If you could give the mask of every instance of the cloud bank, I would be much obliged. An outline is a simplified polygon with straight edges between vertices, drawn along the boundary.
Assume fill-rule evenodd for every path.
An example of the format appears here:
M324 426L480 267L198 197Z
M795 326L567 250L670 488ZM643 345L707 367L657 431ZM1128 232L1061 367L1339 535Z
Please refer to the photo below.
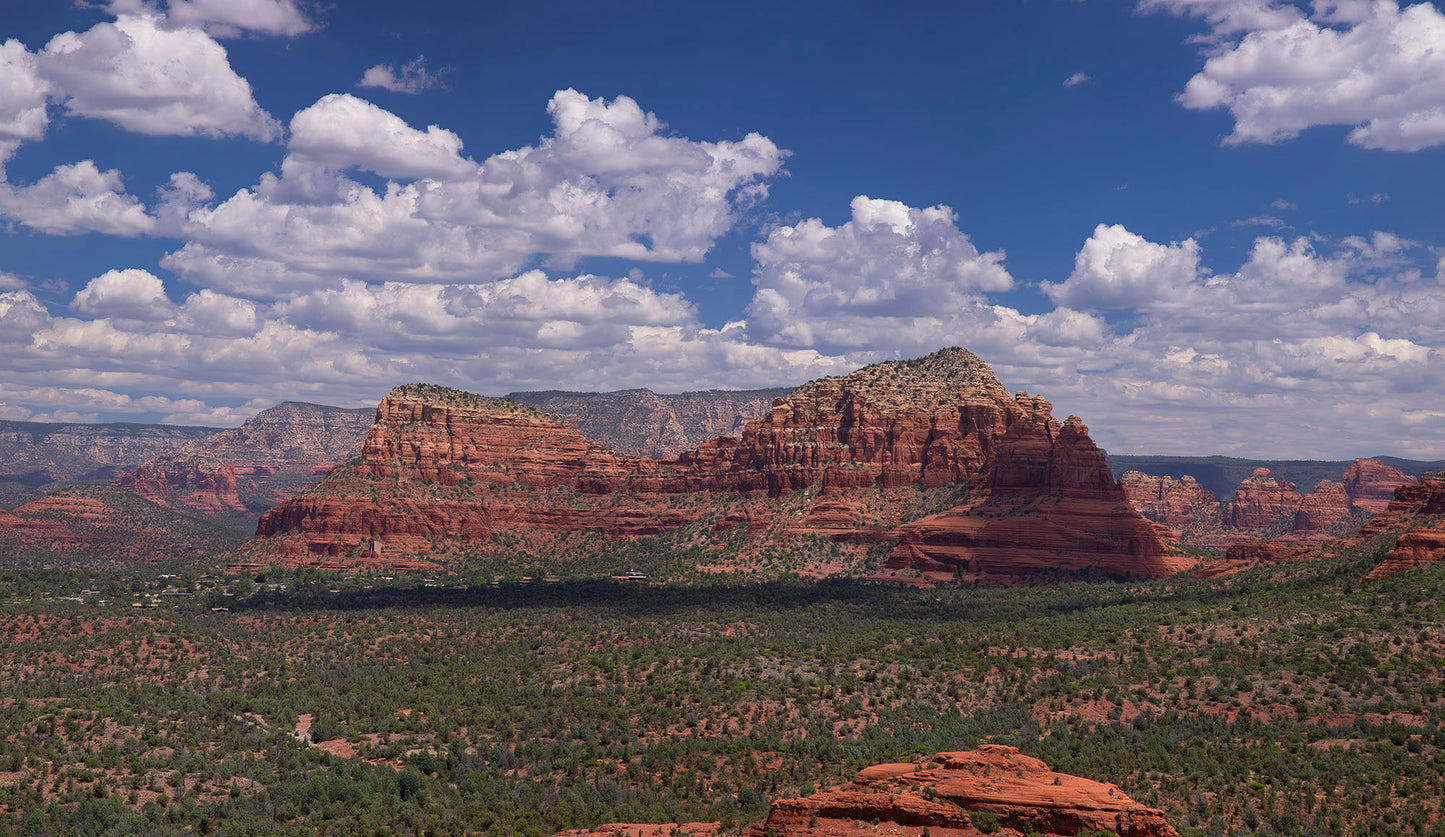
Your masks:
M1267 222L1241 259L1194 239L1156 241L1107 218L1081 228L1071 271L1041 278L1016 276L1001 248L962 229L955 210L860 194L829 212L780 220L765 205L789 153L759 132L732 138L684 137L632 98L558 89L544 105L548 125L534 142L513 149L472 149L446 124L417 124L355 93L326 93L281 122L260 106L218 38L305 35L318 25L294 2L114 1L115 21L56 36L36 52L13 40L0 44L0 167L69 118L103 121L135 134L249 141L275 151L274 165L221 196L199 173L177 170L157 193L133 194L122 172L87 159L61 164L27 182L0 179L0 214L18 235L157 238L167 251L157 264L117 264L74 280L75 292L0 268L0 418L159 417L170 422L228 424L283 398L364 405L398 382L427 380L487 393L533 388L676 390L783 385L959 344L989 360L1007 386L1045 393L1065 412L1086 416L1100 441L1116 452L1254 453L1311 458L1385 452L1439 456L1437 427L1445 416L1445 259L1427 246L1376 229L1334 239ZM1435 7L1334 2L1303 8L1260 0L1147 0L1139 7L1203 20L1205 64L1179 96L1185 107L1229 110L1235 124L1228 143L1280 142L1311 128L1341 124L1361 148L1411 151L1445 141L1432 120L1442 103L1444 39ZM709 324L692 297L656 276L677 264L751 291L733 322ZM414 94L436 83L420 61L367 68L359 87ZM749 268L708 264L720 239L753 228ZM603 270L589 258L625 261Z

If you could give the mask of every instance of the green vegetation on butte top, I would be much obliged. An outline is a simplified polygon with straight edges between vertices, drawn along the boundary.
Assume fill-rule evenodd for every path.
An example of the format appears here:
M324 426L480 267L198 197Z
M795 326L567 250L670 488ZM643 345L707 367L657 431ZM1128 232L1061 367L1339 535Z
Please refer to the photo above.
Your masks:
M865 394L871 407L888 409L912 405L929 406L952 403L963 393L981 389L1003 389L988 363L960 347L948 347L921 358L877 363L861 368L843 377L827 377L806 383L793 392L792 398L807 399L815 393L841 387L846 391Z
M1367 585L1358 581L1389 544L1387 536L1334 559L1209 580L925 591L834 582L712 580L666 587L584 580L490 586L446 579L342 577L311 572L209 579L7 571L0 574L0 687L0 832L34 834L266 834L357 833L534 835L609 822L722 820L727 835L762 816L769 800L836 784L863 766L993 742L1015 745L1061 771L1117 783L1135 800L1162 808L1182 834L1440 834L1445 796L1444 564Z

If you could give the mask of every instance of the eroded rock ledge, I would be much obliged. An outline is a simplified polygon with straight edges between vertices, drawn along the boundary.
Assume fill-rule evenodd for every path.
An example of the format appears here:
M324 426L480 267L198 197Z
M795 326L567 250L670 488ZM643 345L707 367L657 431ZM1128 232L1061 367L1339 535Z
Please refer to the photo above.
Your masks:
M1004 745L985 745L971 751L938 753L931 761L921 764L883 764L864 769L848 784L801 799L776 800L765 822L750 827L749 837L775 833L781 837L819 837L858 834L858 823L878 823L884 833L917 837L927 828L931 837L960 837L980 834L980 826L1068 837L1105 830L1123 837L1166 837L1177 834L1160 811L1135 802L1115 785L1055 772L1043 762Z

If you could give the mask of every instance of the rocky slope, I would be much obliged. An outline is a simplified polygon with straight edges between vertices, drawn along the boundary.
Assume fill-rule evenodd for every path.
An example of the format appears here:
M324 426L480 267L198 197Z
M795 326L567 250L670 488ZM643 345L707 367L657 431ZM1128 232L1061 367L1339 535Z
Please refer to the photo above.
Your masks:
M865 768L848 784L804 798L775 800L766 821L750 828L749 837L793 837L857 834L863 822L869 831L913 837L927 833L933 837L968 837L1004 827L1020 834L1063 835L1110 833L1123 837L1169 837L1177 833L1161 812L1133 801L1114 785L1051 771L1041 760L1023 755L1014 747L986 744L973 751L938 753L928 764L886 764Z
M120 423L98 424L57 424L9 421L0 421L0 480L25 482L36 485L82 479L106 478L191 442L217 432L217 428Z
M922 359L872 365L849 375L810 382L774 402L767 414L747 423L740 438L721 437L667 460L623 456L590 441L576 428L526 405L422 385L399 387L382 401L359 460L334 472L315 489L266 513L256 530L294 560L301 556L442 555L459 545L521 534L534 539L580 530L614 538L643 537L699 522L726 536L741 530L754 540L822 533L839 542L893 541L892 570L947 576L956 572L1005 577L1055 571L1151 576L1177 572L1191 563L1167 549L1150 523L1135 513L1079 419L1057 422L1044 398L1006 392L985 363L962 349L946 349ZM950 498L943 508L927 509L922 496Z
M573 425L589 439L623 454L661 459L674 458L684 451L724 435L739 437L745 424L767 412L775 399L787 395L791 390L784 388L738 391L713 390L670 394L656 394L646 388L603 393L590 393L555 391L513 392L504 398L527 404Z
M286 402L256 414L239 428L214 433L153 459L116 479L116 484L157 503L182 512L222 521L241 519L248 530L253 524L254 516L310 486L328 470L358 454L375 412L369 409L350 409L294 402Z

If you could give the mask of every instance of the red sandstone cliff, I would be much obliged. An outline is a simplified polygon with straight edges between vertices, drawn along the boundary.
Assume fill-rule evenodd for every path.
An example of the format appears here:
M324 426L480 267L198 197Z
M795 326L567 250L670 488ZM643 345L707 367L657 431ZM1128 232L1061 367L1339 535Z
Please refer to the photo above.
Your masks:
M1219 525L1220 503L1213 493L1199 484L1194 477L1186 475L1177 480L1167 476L1155 476L1136 471L1129 471L1123 474L1121 482L1131 502L1147 517L1177 530L1204 525Z
M1353 504L1372 515L1380 513L1390 504L1398 487L1415 483L1415 479L1402 471L1374 459L1356 459L1347 468L1342 477L1343 485Z
M1326 537L1324 533L1346 523L1351 517L1353 503L1343 484L1329 480L1321 480L1309 494L1303 495L1294 516L1292 531L1298 535L1313 535L1318 533L1320 538Z
M1445 477L1432 477L1428 474L1420 482L1403 485L1396 489L1392 503L1353 533L1335 539L1301 538L1263 543L1238 543L1230 545L1223 559L1207 562L1196 568L1196 574L1205 577L1224 575L1258 566L1316 558L1358 548L1373 539L1390 539L1394 542L1380 564L1366 575L1369 580L1384 578L1423 565L1445 561Z
M1166 525L1180 542L1191 546L1215 549L1264 540L1292 543L1324 541L1350 532L1388 504L1377 499L1383 493L1389 496L1397 486L1415 482L1409 475L1371 459L1357 459L1344 470L1342 481L1320 480L1309 494L1300 495L1292 484L1274 477L1265 467L1243 480L1228 503L1222 504L1188 475L1179 480L1132 471L1125 473L1122 482L1132 504L1150 519ZM1280 554L1295 554L1290 549Z
M892 566L947 573L960 568L1004 576L1041 570L1096 570L1113 575L1150 576L1177 572L1190 562L1169 552L1150 524L1134 512L1080 420L1055 421L1048 401L1022 393L1010 397L985 363L962 349L948 349L915 361L885 363L803 385L746 426L740 439L722 437L666 461L622 456L587 440L576 428L522 404L423 385L396 388L380 405L358 461L334 472L317 488L274 509L260 519L258 535L299 537L311 552L335 556L377 538L391 549L416 553L435 549L439 539L479 540L495 533L539 535L584 530L620 537L646 536L715 516L718 528L747 520L749 531L783 534L808 520L829 529L844 515L858 540L897 539ZM949 487L967 501L942 515L921 518L909 496ZM821 507L804 520L779 521L785 497L799 497L798 519L816 494L838 503L829 517ZM844 510L866 492L883 492L879 508L867 514Z
M1445 475L1428 476L1418 483L1402 486L1395 491L1394 498L1387 507L1367 524L1353 540L1357 541L1392 530L1400 531L1395 547L1385 555L1384 561L1367 575L1368 579L1384 578L1423 565L1445 561Z
M1239 485L1229 504L1225 519L1226 526L1242 529L1259 529L1266 528L1292 517L1300 506L1302 498L1292 483L1273 478L1268 468L1259 468Z
M927 831L935 837L963 837L980 833L971 815L992 816L1000 827L1046 835L1073 835L1107 831L1123 837L1170 837L1176 833L1159 810L1134 802L1116 786L1052 771L1041 760L1023 755L1014 747L986 744L973 751L938 753L929 764L883 764L864 769L848 784L801 799L776 800L765 822L749 828L750 837L773 833L781 837L856 835L860 823L877 823L872 830L913 837Z
M1061 425L1051 419L1047 402L1020 395L1019 401L1032 407L1041 421L1014 423L1001 444L1002 454L990 470L987 499L903 524L896 530L900 541L889 557L886 567L975 575L981 578L1055 572L1097 571L1115 577L1151 577L1174 574L1190 567L1193 561L1167 548L1152 525L1132 508L1122 487L1109 476L1102 451L1092 442L1083 423L1073 415Z

